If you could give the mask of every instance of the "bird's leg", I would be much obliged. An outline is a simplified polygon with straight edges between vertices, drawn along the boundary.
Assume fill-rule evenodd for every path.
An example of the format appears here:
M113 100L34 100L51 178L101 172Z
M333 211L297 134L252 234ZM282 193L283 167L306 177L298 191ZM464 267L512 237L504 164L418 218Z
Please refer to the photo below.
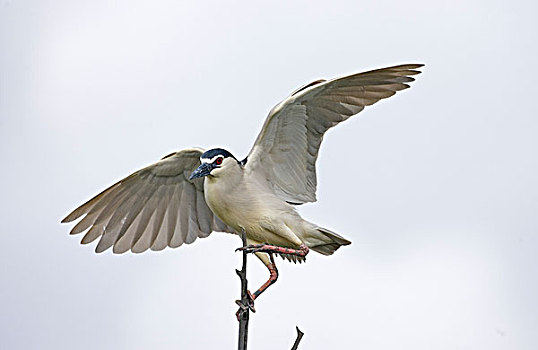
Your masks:
M255 291L252 295L253 300L260 296L268 287L274 283L275 283L278 278L278 271L276 265L274 261L273 254L269 253L269 255L271 263L266 265L270 273L270 277L269 278L259 289Z
M264 262L270 273L270 278L257 290L253 293L247 290L248 296L248 305L244 305L236 301L241 308L235 313L239 321L242 311L248 307L252 312L255 312L254 304L254 300L260 296L269 286L276 282L278 278L278 271L276 267L272 253L268 253L271 262L266 262L266 259L259 258Z
M301 257L305 257L309 252L309 248L303 243L296 249L282 247L266 244L249 245L244 247L238 248L236 250L246 251L248 253L258 253L256 252L273 253L293 255Z

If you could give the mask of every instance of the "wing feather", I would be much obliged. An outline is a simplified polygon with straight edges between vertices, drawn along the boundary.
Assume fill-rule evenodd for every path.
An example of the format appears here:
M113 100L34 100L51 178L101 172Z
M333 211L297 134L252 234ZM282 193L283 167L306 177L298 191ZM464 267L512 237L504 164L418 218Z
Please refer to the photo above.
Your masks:
M114 246L113 249L115 253L125 252L129 250L137 231L139 230L142 224L146 225L149 218L146 219L147 212L151 204L154 199L157 189L151 186L147 186L149 191L144 195L139 196L131 208L127 208L128 212L121 229L117 237L113 242Z
M186 193L189 199L187 202L188 204L187 210L188 216L188 229L184 239L185 244L191 244L196 239L199 229L196 214L196 208L197 202L196 191L194 188L190 188Z
M69 233L78 234L87 231L82 240L83 245L100 238L95 252L102 252L113 246L113 253L122 253L130 250L137 253L150 249L160 250L166 247L177 247L184 243L192 243L198 238L206 237L213 231L234 232L233 229L222 223L211 211L204 199L203 179L188 180L189 174L200 165L199 157L204 151L200 149L187 149L167 156L155 163L134 173L106 189L70 213L62 222L70 222L81 218Z
M362 111L365 106L369 106L400 91L409 87L408 83L415 81L412 76L420 73L421 64L407 64L374 70L327 81L318 80L299 89L272 109L247 158L246 169L265 179L279 197L286 201L298 204L316 201L315 195L317 183L315 165L323 136L328 129Z
M165 195L166 199L163 199L159 208L163 207L162 217L158 213L156 217L160 217L162 218L158 230L156 229L149 248L154 251L158 251L164 249L168 244L168 237L173 235L175 229L177 217L177 211L178 203L175 203L174 196L176 188L173 186L167 185L167 190Z
M204 193L200 191L196 191L197 199L197 205L196 209L197 211L196 215L198 220L198 224L200 231L199 237L205 237L210 234L212 230L211 225L212 212L207 205L204 205L205 203Z

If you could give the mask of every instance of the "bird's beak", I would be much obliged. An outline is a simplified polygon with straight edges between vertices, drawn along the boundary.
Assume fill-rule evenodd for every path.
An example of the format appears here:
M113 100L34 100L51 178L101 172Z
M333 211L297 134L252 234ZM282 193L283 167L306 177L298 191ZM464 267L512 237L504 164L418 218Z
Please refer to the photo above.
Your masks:
M204 177L210 174L210 173L213 168L212 164L206 163L202 163L196 170L192 172L189 179L192 180L192 179Z

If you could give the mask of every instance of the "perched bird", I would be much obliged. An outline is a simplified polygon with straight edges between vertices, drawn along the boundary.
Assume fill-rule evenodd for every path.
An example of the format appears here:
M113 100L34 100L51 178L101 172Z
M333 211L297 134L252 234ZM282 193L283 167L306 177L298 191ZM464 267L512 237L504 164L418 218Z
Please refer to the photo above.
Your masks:
M245 231L248 245L244 250L255 254L269 269L270 279L250 296L253 301L278 278L278 273L272 254L278 254L292 261L303 261L310 250L325 255L332 255L340 246L351 244L349 240L336 233L303 219L295 209L296 205L316 201L316 161L323 136L327 130L378 101L409 87L422 64L406 64L351 75L331 80L317 80L298 89L271 110L248 156L240 161L229 152L220 148L205 151L198 148L186 149L166 156L159 161L119 181L73 211L61 222L70 222L84 216L69 233L76 234L87 231L82 240L83 245L100 238L95 249L99 253L113 246L113 253L123 253L129 250L138 254L148 249L161 250L168 246L174 248L207 236L213 231L240 234Z

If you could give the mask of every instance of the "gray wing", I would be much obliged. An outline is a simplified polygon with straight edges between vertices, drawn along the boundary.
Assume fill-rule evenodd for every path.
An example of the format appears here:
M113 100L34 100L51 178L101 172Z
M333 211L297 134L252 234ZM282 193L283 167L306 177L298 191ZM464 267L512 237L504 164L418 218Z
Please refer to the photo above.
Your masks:
M408 83L415 80L410 76L420 74L416 69L423 64L406 64L365 72L328 81L318 80L294 92L286 99L271 110L258 137L247 159L246 168L257 176L264 177L279 197L286 201L298 204L316 201L316 189L317 183L315 165L323 136L327 130L363 110L365 106L371 105L382 99L392 96L398 91L409 87Z
M213 231L233 232L234 231L214 215L205 202L203 184L203 179L189 180L190 173L200 165L199 157L204 151L200 149L187 149L169 155L157 162L136 172L108 188L69 214L62 222L70 222L85 215L69 233L77 234L88 230L82 240L82 244L90 243L100 237L96 252L101 252L113 246L114 253L122 253L130 250L136 253L142 252L148 249L161 250L167 246L178 247L184 243L189 244L199 237L206 237Z

